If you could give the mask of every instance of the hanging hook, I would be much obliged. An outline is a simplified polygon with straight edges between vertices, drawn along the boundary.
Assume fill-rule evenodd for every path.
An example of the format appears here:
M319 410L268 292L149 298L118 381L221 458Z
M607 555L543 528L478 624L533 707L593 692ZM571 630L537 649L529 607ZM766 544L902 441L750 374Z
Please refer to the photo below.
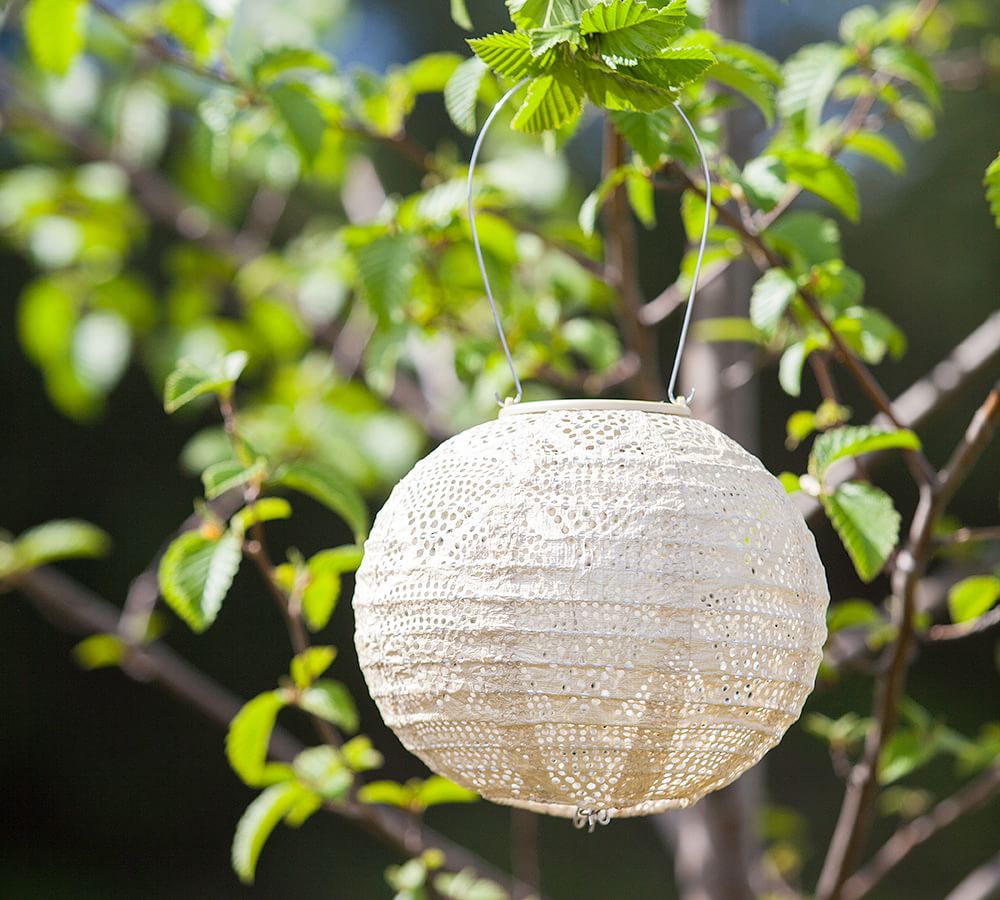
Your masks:
M708 236L711 225L712 195L711 175L706 154L696 131L677 101L672 104L689 131L701 159L705 180L705 213L703 231L699 247L693 278L674 363L667 391L668 398L671 403L678 403L675 390L688 333L701 270L706 250ZM693 401L696 391L693 387L689 395L686 399L688 406Z
M502 407L508 402L519 403L523 394L522 386L515 367L489 279L476 224L474 204L474 176L475 168L482 145L493 120L510 99L530 78L523 78L503 95L493 108L485 121L476 141L470 158L468 174L468 215L474 249L487 296L492 312L498 336L510 370L516 390L515 397L502 401L498 393L494 394L498 404Z

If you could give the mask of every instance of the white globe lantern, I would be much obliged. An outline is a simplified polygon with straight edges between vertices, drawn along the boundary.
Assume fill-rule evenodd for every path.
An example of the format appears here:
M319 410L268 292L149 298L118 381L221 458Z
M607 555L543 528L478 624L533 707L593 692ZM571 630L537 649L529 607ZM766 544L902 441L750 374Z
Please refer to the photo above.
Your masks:
M450 438L398 484L375 522L358 575L355 601L357 650L368 686L386 722L407 748L434 770L498 803L591 822L684 807L731 782L773 747L799 715L822 658L828 590L813 538L781 485L755 457L679 404L618 401L563 401L508 405L495 420Z

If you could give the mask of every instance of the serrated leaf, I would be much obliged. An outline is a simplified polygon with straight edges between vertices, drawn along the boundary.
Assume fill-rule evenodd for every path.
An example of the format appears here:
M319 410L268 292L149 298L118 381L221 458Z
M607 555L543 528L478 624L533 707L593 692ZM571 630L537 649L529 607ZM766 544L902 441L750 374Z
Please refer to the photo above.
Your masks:
M398 783L386 780L369 782L358 789L358 797L361 802L372 804L382 804L406 809L410 808L413 797L413 791L406 786Z
M231 856L233 869L244 883L253 884L258 860L264 845L276 826L298 804L309 794L308 789L293 781L274 785L261 792L247 808L237 824L232 847Z
M233 489L242 486L256 476L263 474L263 466L256 466L248 467L236 460L222 460L210 466L203 472L201 477L207 499L212 500Z
M10 551L5 560L0 563L0 579L47 564L61 560L83 558L97 558L108 554L112 541L103 530L82 520L67 519L51 521L25 531L10 546Z
M884 135L868 132L854 132L845 143L845 149L867 157L879 163L892 172L898 174L905 171L906 163L904 158L896 146Z
M43 71L58 76L63 76L67 73L84 48L88 5L87 0L29 0L23 11L23 26L28 49L35 64Z
M580 32L587 37L588 48L596 51L607 61L616 65L630 65L639 60L655 56L666 48L683 29L686 17L686 0L675 0L661 9L652 8L639 0L609 0L591 7L584 12L580 21Z
M326 125L322 112L311 94L303 85L291 83L278 83L268 87L266 92L286 127L304 163L309 164L314 160L321 146Z
M516 129L532 133L557 130L574 121L582 111L583 90L572 69L566 68L533 79L528 85L526 97L512 120L512 126Z
M291 662L290 673L293 681L300 690L307 688L330 667L336 657L336 648L331 646L313 646L296 655Z
M242 544L240 536L232 532L226 532L218 539L206 537L199 531L188 531L176 538L167 549L159 565L159 582L162 595L173 611L195 632L203 632L214 622L240 565L242 554Z
M378 238L358 248L355 252L358 271L365 300L383 322L397 317L409 297L410 288L417 271L418 253L412 234L394 234Z
M482 81L488 71L488 66L477 55L460 64L446 84L444 92L444 102L449 116L457 128L465 134L474 134L476 130L476 104Z
M530 51L533 57L543 57L548 55L550 59L555 58L548 52L561 44L569 44L575 47L580 43L581 37L578 25L569 23L559 25L534 29L530 33Z
M302 692L298 700L298 705L304 710L335 725L344 732L351 733L357 730L359 722L358 712L352 696L344 684L325 678L314 683L312 687Z
M113 634L96 634L86 638L74 647L72 653L78 665L85 669L90 670L121 665L127 654L127 648L120 636Z
M540 72L550 67L552 57L537 59L533 56L529 37L522 33L499 32L477 39L468 40L468 44L479 59L495 73L511 80L518 80L533 72Z
M293 766L298 777L305 781L322 797L329 800L343 800L349 792L354 779L351 771L345 764L341 752L331 746L318 746L309 748L296 756Z
M829 608L827 618L828 632L832 634L850 628L856 628L864 626L881 626L885 621L881 613L870 601L856 599L843 601L834 605Z
M752 291L750 305L750 319L754 326L769 335L773 335L787 308L797 293L797 283L782 268L770 270L756 282Z
M578 67L578 74L588 97L598 106L611 111L653 112L671 104L674 94L669 90L639 79L630 74L630 69L616 70L594 61L585 61Z
M852 177L840 164L821 153L799 148L781 150L776 155L783 163L787 180L797 183L806 190L826 200L840 210L852 221L857 221L860 213L860 205L856 186Z
M984 185L986 189L986 198L998 228L1000 228L1000 153L987 169L984 181Z
M287 46L265 50L253 60L250 67L254 83L265 87L291 73L297 72L301 73L328 72L333 70L332 60L314 50L304 47Z
M919 450L921 446L920 440L914 432L905 429L889 430L871 426L849 426L830 430L819 436L814 443L809 460L809 473L821 483L830 467L839 460L873 452L891 449Z
M934 108L940 108L941 102L940 86L935 72L928 60L911 45L893 44L876 48L872 54L872 64L875 69L889 74L916 87Z
M750 160L744 168L740 178L740 183L752 203L763 211L767 212L774 208L784 195L787 189L787 180L784 164L773 155L764 155Z
M181 360L176 368L166 379L164 393L164 408L169 413L173 413L197 398L212 393L227 393L239 377L248 362L248 355L242 351L237 351L220 358L211 368L204 368L186 360Z
M710 69L715 63L715 57L708 49L699 47L685 47L664 51L654 59L644 59L634 66L629 67L627 71L644 81L672 91L693 81Z
M820 124L825 105L839 77L853 62L853 53L843 46L827 42L804 47L794 54L783 66L784 85L778 96L778 109L782 116L787 117L803 114L807 130L812 131Z
M586 8L591 5L592 0L504 0L514 23L520 29L525 30L570 22L577 22Z
M322 629L328 624L336 605L341 589L341 582L338 575L329 571L321 571L312 575L302 595L302 608L307 627L314 633Z
M230 521L233 531L241 535L246 534L255 524L278 520L288 519L292 514L292 509L288 501L282 498L269 497L257 501L234 514Z
M711 71L711 79L733 89L744 96L761 111L766 124L770 126L773 122L776 104L776 91L781 82L780 67L771 57L749 46L735 42L715 40L708 45L716 57L716 64ZM700 32L695 38L700 40Z
M873 485L857 482L845 482L837 487L834 494L822 496L822 504L850 557L861 580L868 583L877 577L899 539L900 516L888 494Z
M363 735L359 735L346 742L341 748L341 756L348 767L357 772L369 771L380 767L385 763L381 753L374 748L369 737Z
M363 498L352 482L342 473L326 464L313 461L297 461L283 465L276 470L271 480L273 484L282 485L310 496L336 513L351 527L359 544L367 536L368 522L368 510Z
M467 9L466 0L451 0L450 5L450 12L453 22L461 28L467 31L472 31L474 27Z
M972 621L992 609L1000 598L1000 578L988 575L967 578L957 583L948 592L948 606L951 618L954 623L960 623Z
M284 692L275 690L258 695L244 705L230 723L226 740L226 755L231 766L244 782L253 787L264 782L267 772L267 756L271 737L278 713L287 705Z
M657 112L643 113L624 111L616 111L609 114L617 130L650 169L656 169L669 154L672 120L669 112L662 110Z
M449 803L464 803L475 802L480 799L478 794L453 782L448 779L438 775L432 775L416 787L414 798L416 805L421 808L428 808L432 806Z

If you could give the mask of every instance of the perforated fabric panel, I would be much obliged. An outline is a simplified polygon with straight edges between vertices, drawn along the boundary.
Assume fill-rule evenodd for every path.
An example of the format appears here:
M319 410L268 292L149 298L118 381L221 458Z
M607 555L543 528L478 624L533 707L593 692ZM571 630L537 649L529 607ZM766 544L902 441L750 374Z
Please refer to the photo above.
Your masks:
M684 806L729 783L764 756L799 715L821 660L828 590L813 538L779 482L751 455L715 429L695 419L630 410L573 410L514 415L470 429L441 445L399 483L375 521L358 577L354 600L357 650L368 686L387 724L427 766L497 802L571 817L580 808L629 817Z

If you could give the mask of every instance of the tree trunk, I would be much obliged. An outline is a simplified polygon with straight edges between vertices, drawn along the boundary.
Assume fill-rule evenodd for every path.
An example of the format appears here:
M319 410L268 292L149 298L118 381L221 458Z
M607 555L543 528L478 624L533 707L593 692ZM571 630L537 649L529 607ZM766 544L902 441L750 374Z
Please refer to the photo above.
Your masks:
M658 824L675 847L675 874L681 900L751 900L763 892L759 874L760 840L756 826L764 782L760 765L730 786L707 796L691 809L666 814ZM759 397L753 370L753 350L747 345L733 342L705 343L694 341L686 349L678 395L696 388L693 411L697 417L715 426L754 453L759 445ZM736 264L698 295L693 319L747 315L752 275L748 265ZM752 115L740 110L727 114L724 125L726 151L740 164L749 156L754 127ZM743 0L715 0L710 25L724 37L739 40L742 35Z

